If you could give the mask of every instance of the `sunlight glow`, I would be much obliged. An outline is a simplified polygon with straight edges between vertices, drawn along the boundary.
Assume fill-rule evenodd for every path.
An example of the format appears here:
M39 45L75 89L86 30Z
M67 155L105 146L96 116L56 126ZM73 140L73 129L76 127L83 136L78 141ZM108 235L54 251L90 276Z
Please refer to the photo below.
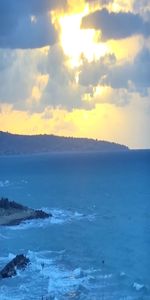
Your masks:
M93 29L81 29L82 18L91 12L89 6L82 1L82 5L79 12L76 9L77 4L73 6L72 10L65 14L57 12L57 16L54 11L52 14L52 19L60 35L60 42L64 52L69 58L69 65L74 68L80 66L85 58L89 62L96 60L105 55L108 51L108 46L104 43L100 43L100 32ZM84 3L84 8L82 7Z
M80 29L82 18L85 13L76 14L76 15L66 16L60 17L61 35L61 42L63 49L65 53L70 59L70 63L72 67L76 67L82 64L82 60L87 58L88 62L99 59L101 56L105 55L108 49L106 45L107 44L100 43L99 40L99 36L100 38L99 32L97 32L93 29Z

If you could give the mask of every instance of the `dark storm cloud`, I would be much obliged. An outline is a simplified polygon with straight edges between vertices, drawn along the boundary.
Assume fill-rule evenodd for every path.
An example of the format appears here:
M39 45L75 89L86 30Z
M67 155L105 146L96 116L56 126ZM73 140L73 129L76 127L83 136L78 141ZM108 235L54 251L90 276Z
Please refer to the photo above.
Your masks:
M133 35L140 34L141 34L146 37L150 35L150 22L145 22L139 14L135 14L128 12L129 13L120 12L118 13L110 12L109 13L107 9L104 9L97 11L83 18L82 23L82 28L94 28L98 30L101 30L102 34L102 38L103 40L116 39L121 39L126 38Z
M111 54L107 55L106 55L103 57L98 61L88 63L86 60L82 66L81 65L79 79L79 83L84 86L97 86L102 80L109 71L109 68L112 68L112 66L115 66L116 60L115 56Z
M14 50L10 49L0 49L0 104L5 103L13 105L13 108L18 110L28 110L31 112L40 112L44 111L45 107L52 107L54 108L59 107L71 110L74 108L79 108L84 107L89 108L88 104L82 102L82 97L87 90L87 86L77 85L75 81L76 70L68 68L66 63L68 59L64 54L61 46L57 43L50 48L46 56L39 50L29 49L29 51L17 49ZM41 93L40 101L34 101L32 94L33 88L37 88ZM47 76L48 80L44 88L42 90L42 82L38 79L42 76Z
M50 49L45 66L45 71L49 76L49 80L45 90L43 94L42 100L42 104L47 106L68 108L66 109L71 110L74 108L88 107L88 105L83 105L82 101L82 97L87 89L86 86L76 85L75 82L75 76L76 70L67 68L67 63L66 65L67 58L64 54L62 48L57 44ZM43 66L40 70L40 72L44 71Z
M27 98L31 95L32 89L35 84L36 80L37 73L37 64L36 53L33 57L33 50L28 50L26 53L26 57L24 54L25 50L0 49L0 103L7 103L12 104L16 107L20 109L25 107L25 102Z
M81 85L89 87L92 86L97 86L97 84L109 86L116 90L119 89L125 89L131 92L137 92L142 95L146 95L150 86L150 50L144 47L141 52L136 56L133 62L127 63L127 62L122 65L118 65L113 55L107 55L103 58L101 58L99 62L93 63L87 63L82 66L80 71L79 82Z
M66 0L61 0L56 1L52 0L0 0L0 48L35 48L44 46L55 43L57 39L57 34L51 22L50 17L48 14L49 10L54 9L58 7L65 6ZM31 22L31 16L34 16L35 18L34 22Z
M109 70L105 79L105 83L112 86L112 87L116 89L121 88L130 88L129 85L130 82L133 83L135 89L142 94L146 94L147 93L147 89L150 88L150 53L149 49L145 48L143 48L141 52L137 55L133 63L131 64L125 64L122 66L117 66L115 67L111 70Z
M2 14L12 13L17 13L22 15L25 14L39 14L44 13L52 9L59 7L64 7L67 2L66 0L1 0L0 3L0 11Z

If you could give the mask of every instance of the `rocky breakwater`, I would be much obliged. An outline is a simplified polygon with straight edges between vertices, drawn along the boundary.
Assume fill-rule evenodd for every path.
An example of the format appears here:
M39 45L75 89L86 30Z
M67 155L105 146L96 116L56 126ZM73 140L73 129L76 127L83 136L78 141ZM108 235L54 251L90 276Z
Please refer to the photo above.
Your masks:
M0 277L1 279L6 278L12 277L16 275L17 275L17 270L24 270L29 263L30 263L30 261L27 257L22 254L21 254L19 255L18 255L9 262L0 272Z
M52 214L47 213L41 210L35 210L22 205L17 203L13 201L10 201L6 198L1 198L0 201L0 225L3 226L19 225L22 222L34 219L43 219L47 218L52 217Z

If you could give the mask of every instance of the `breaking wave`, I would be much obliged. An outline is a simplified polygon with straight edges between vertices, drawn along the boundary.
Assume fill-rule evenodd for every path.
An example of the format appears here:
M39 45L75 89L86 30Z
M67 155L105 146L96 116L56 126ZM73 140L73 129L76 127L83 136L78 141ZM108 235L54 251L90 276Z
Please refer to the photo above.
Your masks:
M77 222L77 221L86 220L90 222L94 221L96 216L97 215L93 214L86 215L75 211L75 212L68 210L54 209L42 208L42 210L48 213L52 213L52 217L45 219L39 219L22 222L20 225L8 227L8 229L13 230L26 230L32 228L44 228L51 225L60 225L64 223Z
M86 299L88 300L95 299L97 292L104 288L104 281L106 286L108 285L112 277L112 274L107 274L103 275L101 269L96 270L94 269L89 269L85 270L79 267L75 268L67 267L64 263L63 259L65 255L65 250L60 251L44 251L38 252L28 251L27 255L30 259L31 263L24 272L18 271L17 276L10 280L3 280L3 283L0 288L0 292L3 300L7 300L14 299L12 300L37 299L42 299L42 296L47 297L47 299L70 300L68 299ZM4 264L10 260L14 258L14 254L10 253L8 257L0 258L0 261Z

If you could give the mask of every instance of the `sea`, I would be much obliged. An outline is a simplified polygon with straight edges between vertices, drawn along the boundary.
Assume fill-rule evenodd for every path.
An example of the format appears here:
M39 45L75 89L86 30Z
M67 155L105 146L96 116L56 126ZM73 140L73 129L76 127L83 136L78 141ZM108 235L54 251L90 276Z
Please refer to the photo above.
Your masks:
M23 254L30 258L30 263L24 271L19 270L16 277L0 280L0 300L109 300L150 300L150 150L109 153L57 153L38 155L0 156L0 195L35 209L42 209L53 214L52 218L24 222L18 226L0 227L0 270L18 254Z

